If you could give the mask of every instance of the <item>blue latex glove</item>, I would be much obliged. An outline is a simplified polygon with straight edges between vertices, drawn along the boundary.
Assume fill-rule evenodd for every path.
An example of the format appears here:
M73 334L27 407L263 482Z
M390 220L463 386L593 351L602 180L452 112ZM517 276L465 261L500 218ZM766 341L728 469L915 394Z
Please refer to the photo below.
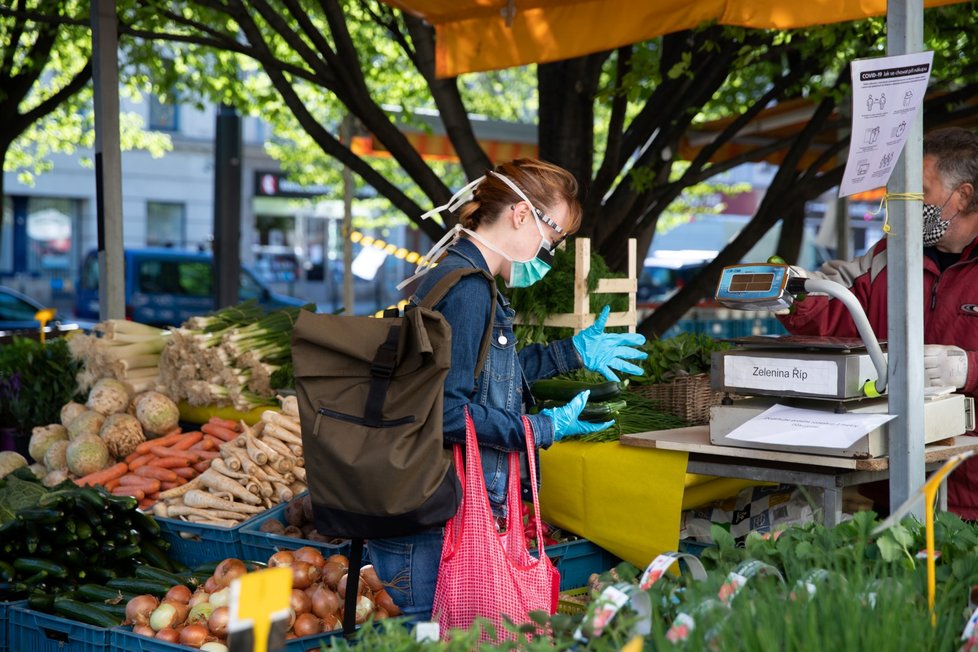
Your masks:
M643 375L642 367L631 364L626 360L644 360L648 354L631 347L644 345L646 339L643 335L635 333L605 333L604 329L610 312L610 306L605 305L595 323L573 336L572 340L586 368L600 373L610 381L620 381L612 369L635 375Z
M579 417L587 402L591 390L585 390L577 395L574 399L560 407L541 410L539 414L550 417L554 425L554 441L556 442L567 436L591 433L603 430L613 425L615 420L599 423L582 421Z

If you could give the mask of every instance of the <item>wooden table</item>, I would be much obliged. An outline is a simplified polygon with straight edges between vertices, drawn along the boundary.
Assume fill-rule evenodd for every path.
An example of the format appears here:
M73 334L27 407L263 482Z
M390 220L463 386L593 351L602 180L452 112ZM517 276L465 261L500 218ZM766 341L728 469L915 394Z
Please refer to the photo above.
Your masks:
M689 452L687 472L722 477L759 480L819 488L823 494L821 503L823 522L830 527L840 523L842 515L842 488L888 478L888 457L862 459L714 445L710 441L708 425L625 435L621 436L621 444L636 447ZM952 455L971 450L978 450L978 437L960 436L952 439L949 445L927 445L924 450L927 471L936 469ZM946 496L942 488L941 507L946 509Z

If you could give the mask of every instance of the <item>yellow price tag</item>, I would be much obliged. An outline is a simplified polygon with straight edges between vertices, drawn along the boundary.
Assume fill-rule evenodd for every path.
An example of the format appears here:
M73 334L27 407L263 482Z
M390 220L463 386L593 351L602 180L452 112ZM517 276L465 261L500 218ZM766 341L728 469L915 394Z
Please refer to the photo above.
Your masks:
M248 573L232 582L231 591L228 646L230 652L271 652L284 649L286 632L288 624L292 585L292 572L290 568L278 567Z

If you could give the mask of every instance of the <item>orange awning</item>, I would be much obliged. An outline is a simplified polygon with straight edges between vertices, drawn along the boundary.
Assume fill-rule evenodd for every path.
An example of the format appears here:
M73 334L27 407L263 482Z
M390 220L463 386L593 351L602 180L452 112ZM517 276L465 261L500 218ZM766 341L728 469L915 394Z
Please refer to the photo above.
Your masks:
M458 157L450 140L446 135L405 132L405 136L418 153L426 160L435 161L458 162ZM533 143L478 139L478 143L491 161L496 162L538 156L538 146ZM391 157L390 153L376 137L371 135L354 137L352 143L352 151L359 156Z
M852 20L886 14L886 0L813 0L787 3L783 0L658 0L651 2L622 0L384 0L389 4L429 22L436 29L436 76L443 78L473 72L555 61L615 48L713 21L723 24L757 28L787 29ZM926 7L954 4L962 0L925 0Z

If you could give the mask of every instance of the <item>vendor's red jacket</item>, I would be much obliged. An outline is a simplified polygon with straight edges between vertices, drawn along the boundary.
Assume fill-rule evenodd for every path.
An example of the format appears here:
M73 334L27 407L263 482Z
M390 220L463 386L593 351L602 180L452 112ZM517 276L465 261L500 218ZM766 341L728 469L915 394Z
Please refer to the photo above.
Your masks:
M972 396L978 395L978 239L962 252L961 260L940 272L931 248L925 248L923 260L923 335L925 344L953 345L964 349L968 356L968 372L966 384L961 391ZM878 338L887 339L887 264L886 239L883 239L864 255L851 261L831 261L810 276L834 280L851 290L862 305ZM810 296L795 304L794 314L778 317L792 334L859 337L850 313L839 301L823 296ZM978 460L972 459L967 461L950 476L948 484L948 508L968 520L978 519Z

